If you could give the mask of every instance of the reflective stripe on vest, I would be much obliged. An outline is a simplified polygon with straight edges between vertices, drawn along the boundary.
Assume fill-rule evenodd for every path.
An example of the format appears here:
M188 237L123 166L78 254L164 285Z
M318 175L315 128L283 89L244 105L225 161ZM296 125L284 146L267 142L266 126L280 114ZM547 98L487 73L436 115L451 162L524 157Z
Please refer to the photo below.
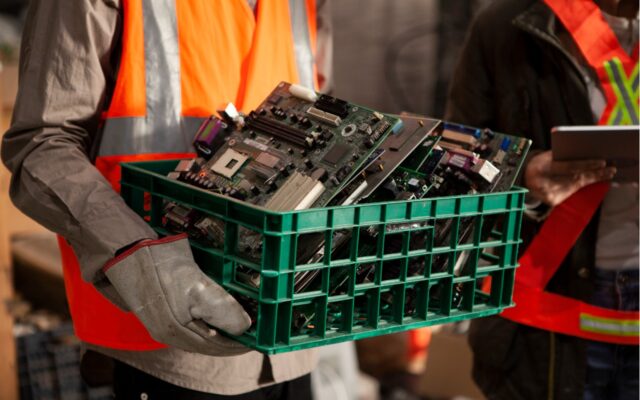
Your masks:
M623 344L639 345L638 322L640 313L611 310L591 305L572 298L546 292L544 288L555 273L604 199L609 189L609 183L597 183L584 188L554 208L519 261L521 266L516 275L514 294L515 307L505 311L502 316L513 321L538 328L592 340ZM625 53L597 5L592 0L545 0L546 4L551 8L573 38L588 63L597 73L608 104L598 124L638 124L638 48L632 57Z
M631 337L640 335L640 321L636 318L628 319L606 318L586 313L580 313L580 327L582 330L602 334L610 334L620 336L629 336Z
M195 2L183 0L126 0L122 2L123 14L122 54L116 83L110 106L106 113L96 165L114 187L118 190L120 175L119 162L191 156L191 142L200 122L230 101L242 110L247 111L256 107L281 80L313 87L316 83L312 45L315 41L315 0L258 0L255 15L245 0L206 1ZM129 350L150 350L164 347L162 343L155 342L133 314L122 312L98 293L93 286L82 281L77 260L71 249L64 240L59 240L62 253L66 289L76 334L83 341L107 347Z
M610 110L605 122L608 125L639 125L638 111L637 106L639 102L638 93L638 77L639 65L636 63L630 75L628 76L620 59L616 57L604 63L604 68L607 74L609 81L614 83L612 87L616 99Z

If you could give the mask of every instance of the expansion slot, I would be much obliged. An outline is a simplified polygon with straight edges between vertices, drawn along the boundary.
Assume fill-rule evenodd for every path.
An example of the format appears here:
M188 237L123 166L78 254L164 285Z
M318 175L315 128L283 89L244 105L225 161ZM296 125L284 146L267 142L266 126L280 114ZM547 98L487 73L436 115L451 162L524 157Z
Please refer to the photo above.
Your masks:
M317 180L295 171L269 200L264 207L274 211L281 211L298 210L308 208L320 197L325 190L324 185Z
M332 125L336 127L340 126L342 122L341 118L337 116L327 112L318 109L312 106L307 111L308 114L315 119L321 122L324 122Z

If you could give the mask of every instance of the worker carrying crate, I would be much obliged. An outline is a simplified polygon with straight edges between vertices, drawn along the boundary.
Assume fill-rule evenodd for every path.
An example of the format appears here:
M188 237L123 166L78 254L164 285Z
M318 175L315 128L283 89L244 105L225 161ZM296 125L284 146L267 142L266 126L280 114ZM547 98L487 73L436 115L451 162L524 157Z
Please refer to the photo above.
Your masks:
M29 216L60 235L67 292L76 335L91 349L118 360L119 369L133 365L139 376L160 377L146 395L169 390L186 395L189 390L228 395L248 393L270 385L296 389L300 397L310 390L309 374L316 359L311 352L298 352L269 358L241 347L192 320L194 314L237 333L251 323L234 300L201 274L193 262L187 241L159 242L157 234L128 208L113 189L119 187L120 161L179 157L191 152L191 140L199 124L222 104L233 102L242 110L252 110L279 81L284 80L316 88L329 77L321 62L328 48L328 36L316 35L327 12L324 1L258 1L192 2L156 0L93 2L31 1L22 45L20 85L12 125L2 142L2 160L13 173L12 197L15 204ZM181 273L196 278L188 288L175 281L153 291L149 274L155 265L172 259L181 265ZM102 269L112 259L136 253L123 263L137 266L128 270L127 288L115 288ZM124 298L154 294L159 299L153 312L149 299L127 304L128 309L140 303L150 307L143 311L153 315L154 325L145 327L137 316L117 307L125 305ZM158 342L149 335L149 328L171 346ZM132 286L134 273L139 274L140 285ZM184 302L167 304L184 295ZM111 275L125 265L111 267ZM118 390L129 389L123 380Z

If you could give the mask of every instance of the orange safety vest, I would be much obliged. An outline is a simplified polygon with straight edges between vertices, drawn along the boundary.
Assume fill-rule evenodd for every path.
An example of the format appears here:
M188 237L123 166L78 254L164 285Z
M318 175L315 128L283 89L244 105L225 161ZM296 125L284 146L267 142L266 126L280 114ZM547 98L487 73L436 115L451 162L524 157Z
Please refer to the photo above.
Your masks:
M544 289L604 199L609 188L607 183L599 183L584 188L553 209L536 236L519 261L521 266L516 276L514 295L516 307L506 310L501 316L513 321L538 328L591 340L622 344L639 345L640 313L606 309L585 303L575 299L547 292ZM587 62L597 72L601 86L607 100L607 106L599 122L602 125L638 124L638 47L631 56L623 50L597 5L591 0L544 0L572 36Z
M192 1L182 0L124 0L123 5L122 51L118 75L110 106L106 112L96 166L118 191L121 162L192 156L191 143L197 128L204 119L229 102L245 112L256 107L280 81L299 83L309 87L317 87L314 60L316 21L315 0L258 0L255 13L245 0ZM123 312L108 301L90 284L81 279L80 268L73 251L63 239L59 239L62 255L66 291L76 335L83 341L105 347L128 350L153 350L166 346L153 340L133 313Z

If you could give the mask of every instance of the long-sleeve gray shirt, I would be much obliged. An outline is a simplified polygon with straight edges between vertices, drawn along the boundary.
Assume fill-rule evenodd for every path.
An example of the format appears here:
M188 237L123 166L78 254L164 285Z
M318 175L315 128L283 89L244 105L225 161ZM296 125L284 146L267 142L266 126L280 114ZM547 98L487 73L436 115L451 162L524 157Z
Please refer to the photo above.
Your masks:
M108 107L109 95L115 82L122 21L120 2L116 0L32 0L30 6L21 49L19 87L11 127L4 137L1 152L2 160L12 173L11 198L19 209L49 229L62 235L71 244L79 259L83 277L87 282L98 283L105 281L100 269L118 250L143 238L156 237L154 233L140 217L127 207L123 201L92 164L92 155L98 144L100 113ZM238 357L217 358L186 352L174 348L145 352L131 352L88 346L166 381L195 390L223 394L236 394L253 390L261 386L295 378L311 371L315 363L313 352L303 351L268 357L254 351Z
M2 160L13 174L10 195L17 207L47 228L62 235L71 244L79 259L84 279L92 283L101 279L100 268L121 248L143 238L156 237L154 233L141 218L130 209L91 163L91 152L97 145L97 136L100 112L107 107L108 92L115 82L115 53L118 43L121 23L119 5L115 0L91 1L48 1L32 1L23 38L20 60L19 88L10 129L4 136L2 147Z

